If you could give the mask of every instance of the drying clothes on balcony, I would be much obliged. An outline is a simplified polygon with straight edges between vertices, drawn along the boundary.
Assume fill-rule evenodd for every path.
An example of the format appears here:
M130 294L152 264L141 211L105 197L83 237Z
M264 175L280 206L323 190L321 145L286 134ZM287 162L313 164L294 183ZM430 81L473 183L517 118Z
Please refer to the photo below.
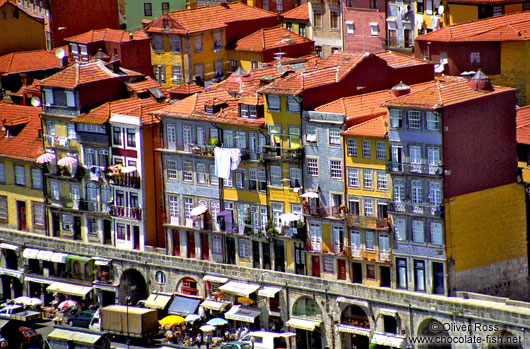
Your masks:
M231 156L230 149L226 149L218 147L215 147L214 151L215 163L215 173L217 177L224 179L229 179L230 175L231 165Z
M241 161L241 153L240 149L236 148L231 148L230 151L231 169L232 171L236 170Z

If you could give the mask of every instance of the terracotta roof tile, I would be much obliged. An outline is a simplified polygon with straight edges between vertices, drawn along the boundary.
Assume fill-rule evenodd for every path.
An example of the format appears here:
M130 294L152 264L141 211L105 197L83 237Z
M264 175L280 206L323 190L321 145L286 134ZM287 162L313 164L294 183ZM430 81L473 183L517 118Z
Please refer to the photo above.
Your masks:
M388 128L387 123L388 119L387 114L379 116L350 127L346 130L339 133L342 135L365 137L376 138L383 139L387 137L388 132Z
M17 105L0 102L0 125L5 126L9 128L15 126L19 133L13 137L7 137L7 133L3 132L0 133L0 157L11 158L20 160L35 161L38 156L42 154L42 139L38 138L41 127L40 115L41 109L39 108Z
M62 88L69 88L71 89L83 84L94 82L102 80L111 79L121 76L143 76L143 75L124 68L120 68L120 74L117 74L108 69L102 61L94 61L85 63L79 62L41 81L41 86L46 86Z
M309 7L307 1L306 3L288 11L287 11L280 15L285 19L304 21L309 21Z
M530 39L530 12L521 12L485 19L452 25L417 37L416 40L425 41L456 42L467 42L486 41L490 42L503 41L525 41Z
M530 106L523 107L517 108L516 125L516 133L517 143L530 145Z
M128 88L128 89L137 93L143 93L149 91L150 88L157 88L162 89L158 82L156 81L152 78L148 76L143 79L130 82L125 82L125 84Z
M62 68L60 60L55 55L54 51L37 50L31 51L15 52L0 56L0 74L6 76L6 75L38 71L42 71L52 69L60 69Z
M92 30L85 33L74 36L64 39L65 41L83 44L88 44L102 41L118 43L131 41L138 40L144 40L149 39L147 35L142 31L138 31L133 34L123 30L109 29L104 29Z
M506 87L501 87L495 86L493 91L485 91L475 90L470 87L467 80L462 79L462 81L438 81L432 85L406 95L401 96L384 104L385 106L406 107L413 107L429 109L436 109L455 104L483 97L489 95L505 92L514 89Z
M282 27L276 27L272 28L267 28L261 29L245 37L238 40L232 48L237 51L248 51L261 52L265 50L309 42L313 42L306 38L292 32Z
M242 98L239 100L239 104L253 105L255 106L260 105L264 105L264 98L262 94L254 93L252 95Z
M37 21L43 23L44 21L43 19L38 17L34 14L31 13L27 11L23 8L19 6L18 5L16 1L10 0L0 0L0 7L1 9L4 5L9 4L17 8L28 16Z
M168 19L162 16L145 27L147 32L161 33L166 32L181 34L189 34L217 29L225 27L228 23L248 20L252 20L260 18L277 17L277 14L237 2L232 2L225 5L213 6L170 12L167 17L173 21L168 21L169 30L165 30L160 19Z
M129 98L115 101L108 102L72 120L74 122L94 124L102 124L106 122L110 119L111 114L121 114L131 116L142 117L142 124L150 124L158 122L158 120L148 113L162 109L168 106L170 104L157 102L156 100L149 98L144 99L136 98Z
M459 3L473 5L498 5L514 3L520 3L520 0L449 0L448 3Z
M416 66L421 65L426 65L430 63L414 57L407 55L391 51L386 51L384 52L376 53L375 55L380 58L386 61L389 66L393 68L400 68Z
M177 94L186 94L190 95L204 90L204 87L191 83L184 83L174 86L167 90L167 92Z

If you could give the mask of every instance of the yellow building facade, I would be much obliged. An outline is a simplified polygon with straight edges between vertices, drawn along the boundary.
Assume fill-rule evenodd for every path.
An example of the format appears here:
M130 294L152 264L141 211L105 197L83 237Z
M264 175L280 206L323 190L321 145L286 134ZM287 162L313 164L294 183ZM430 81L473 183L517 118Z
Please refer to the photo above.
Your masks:
M17 7L14 3L7 1L0 8L0 16L2 16L0 23L0 33L2 33L2 40L0 40L0 56L12 52L31 50L45 49L46 45L45 30L43 22L27 14L21 9Z
M474 21L479 19L479 5L459 4L453 4L449 3L451 4L447 4L447 14L445 15L447 24L448 25L456 24L465 22ZM519 3L515 4L505 4L495 5L502 7L502 14L508 14L523 11L523 3Z

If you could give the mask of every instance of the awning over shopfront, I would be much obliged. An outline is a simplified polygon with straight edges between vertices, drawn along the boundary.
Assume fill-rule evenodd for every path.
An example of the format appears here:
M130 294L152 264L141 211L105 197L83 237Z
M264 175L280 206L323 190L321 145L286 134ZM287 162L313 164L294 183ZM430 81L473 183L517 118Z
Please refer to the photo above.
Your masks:
M202 299L198 298L187 297L179 295L175 295L171 304L168 310L168 314L173 315L179 315L184 317L190 314L196 313L197 308Z
M54 329L48 336L48 340L63 341L67 342L68 341L72 341L75 343L79 344L92 345L96 343L102 336L97 334L77 331L72 331L64 329Z
M43 261L51 261L52 256L54 252L52 251L43 250L39 250L37 254L36 258Z
M3 249L7 249L12 250L16 252L20 251L19 250L19 247L15 245L7 243L0 243L0 248Z
M22 272L15 270L3 268L0 268L0 275L6 275L14 277L20 279L23 277L23 272Z
M51 257L51 261L57 263L66 263L68 255L69 254L59 252L55 252Z
M248 297L251 293L255 292L260 286L259 284L252 284L235 281L231 281L221 286L220 285L219 289L224 292L240 296Z
M73 260L78 261L84 263L91 261L91 258L87 257L80 256L74 255L69 254L67 257L68 260Z
M99 257L93 257L94 263L95 265L106 266L110 265L110 264L112 260L110 259Z
M224 283L228 282L229 279L224 277L215 276L211 275L205 275L203 278L204 281L208 281L220 284L224 284Z
M262 313L259 309L241 306L239 305L234 305L225 315L225 319L232 320L254 323L256 317Z
M350 304L368 308L369 306L368 302L360 300L343 297L338 297L336 302Z
M75 296L85 297L92 289L92 287L89 287L71 284L59 282L53 282L46 288L47 292L51 292L62 293Z
M164 309L170 301L172 297L172 295L156 293L152 293L145 302L145 306L149 308L156 309Z
M26 248L23 252L23 257L27 259L34 259L36 258L39 251L38 249Z
M359 335L366 336L370 336L370 330L369 328L365 328L349 325L343 324L341 324L336 327L337 331L345 333L349 333Z
M1 329L6 325L8 324L10 320L8 320L0 319L0 329Z
M314 331L316 327L321 325L322 321L309 320L296 318L290 318L286 323L287 326L299 329L310 331Z
M280 291L281 291L281 287L265 286L258 290L258 295L270 298L274 298L276 294Z
M224 311L224 310L227 306L230 303L225 302L221 302L210 300L205 300L205 301L201 303L201 306L206 309L209 309L217 311Z
M97 289L108 292L118 292L119 286L119 284L106 284L96 283L92 286L96 289Z
M406 344L405 337L397 336L393 336L385 334L379 333L374 333L370 343L397 348L405 348Z

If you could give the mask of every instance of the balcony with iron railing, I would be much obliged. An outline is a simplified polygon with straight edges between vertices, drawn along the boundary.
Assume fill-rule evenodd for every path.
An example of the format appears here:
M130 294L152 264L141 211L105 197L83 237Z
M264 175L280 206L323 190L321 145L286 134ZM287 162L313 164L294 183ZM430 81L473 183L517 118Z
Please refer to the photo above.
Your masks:
M263 158L267 160L295 161L296 162L302 161L304 157L304 148L283 148L278 146L268 145L263 145L263 151L264 149Z
M402 174L421 175L425 175L439 177L443 176L443 167L440 165L433 165L412 163L394 162L391 161L387 163L387 170L392 174Z
M409 201L405 202L391 202L388 207L389 213L398 214L408 214L435 217L442 218L444 213L444 208L443 204L436 205L432 205L429 203L424 203L418 204Z
M356 227L372 229L378 229L387 230L389 227L387 218L383 218L366 216L355 215L351 214L347 214L345 217L346 223L351 227Z
M325 244L326 246L320 249L316 249L312 248L310 241L308 244L308 250L312 252L322 252L331 254L342 255L352 259L372 261L382 263L390 263L392 260L392 254L390 250L380 250L376 247L372 249L367 249L361 246L356 247L352 246L348 246L345 244L333 243Z
M46 196L46 204L51 207L66 208L77 210L92 212L94 213L109 214L110 208L110 204L106 202L102 202L97 200L73 199L70 197L61 196L58 198L51 196Z
M303 207L302 212L304 216L310 216L324 218L341 219L345 219L347 215L345 207L341 206L317 206L307 205Z
M110 215L114 217L118 217L136 220L142 220L142 215L143 209L139 208L135 208L127 207L123 206L111 205L110 210Z
M140 189L141 185L141 178L134 174L127 174L119 173L109 178L109 181L108 181L111 186L117 186L136 189Z

